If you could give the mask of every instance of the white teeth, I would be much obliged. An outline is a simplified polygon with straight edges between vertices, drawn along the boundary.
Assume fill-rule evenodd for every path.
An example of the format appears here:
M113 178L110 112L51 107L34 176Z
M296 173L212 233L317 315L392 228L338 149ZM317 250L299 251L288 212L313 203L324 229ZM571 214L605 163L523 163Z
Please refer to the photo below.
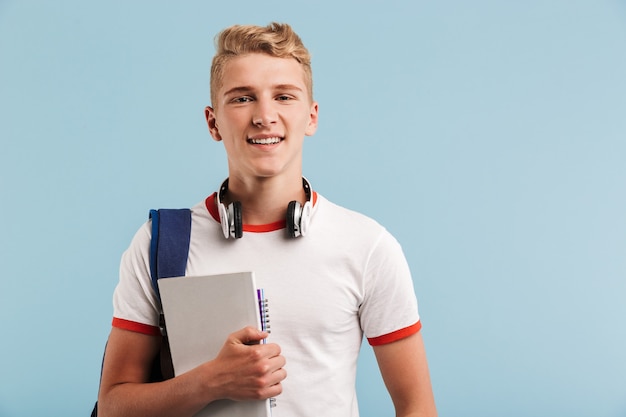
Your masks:
M279 143L281 139L278 137L273 137L269 138L251 139L250 138L250 142L254 144L260 144L264 145L273 144Z

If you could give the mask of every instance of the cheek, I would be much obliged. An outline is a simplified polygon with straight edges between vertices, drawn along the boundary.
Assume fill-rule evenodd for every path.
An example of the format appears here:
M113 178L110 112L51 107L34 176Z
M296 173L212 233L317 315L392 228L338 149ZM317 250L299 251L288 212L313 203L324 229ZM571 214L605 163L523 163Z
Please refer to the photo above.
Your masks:
M228 137L237 136L241 135L243 131L247 126L247 120L241 115L224 115L216 120L216 124L221 135L223 139Z

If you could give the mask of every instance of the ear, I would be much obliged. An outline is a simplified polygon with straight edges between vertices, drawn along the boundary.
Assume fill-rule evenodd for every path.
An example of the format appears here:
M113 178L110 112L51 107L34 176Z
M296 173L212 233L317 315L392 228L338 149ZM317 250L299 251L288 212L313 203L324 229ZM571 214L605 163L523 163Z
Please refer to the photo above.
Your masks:
M307 136L311 136L316 132L318 125L318 103L316 102L312 102L310 110L309 122L305 131L305 135Z
M215 111L212 107L208 106L205 109L205 117L208 127L209 131L211 135L215 141L221 141L222 139L221 135L220 135L216 119Z

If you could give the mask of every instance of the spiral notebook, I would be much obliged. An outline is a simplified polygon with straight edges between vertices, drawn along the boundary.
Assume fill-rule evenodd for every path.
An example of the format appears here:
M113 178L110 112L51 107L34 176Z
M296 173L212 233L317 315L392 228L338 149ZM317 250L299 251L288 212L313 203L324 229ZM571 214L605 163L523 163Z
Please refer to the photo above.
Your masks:
M228 335L246 326L251 326L265 330L267 326L267 306L263 291L256 288L253 272L238 273L203 276L194 276L160 279L158 282L175 375L180 375L217 356ZM271 416L272 400L243 401L220 400L211 403L194 416L198 417L258 417Z

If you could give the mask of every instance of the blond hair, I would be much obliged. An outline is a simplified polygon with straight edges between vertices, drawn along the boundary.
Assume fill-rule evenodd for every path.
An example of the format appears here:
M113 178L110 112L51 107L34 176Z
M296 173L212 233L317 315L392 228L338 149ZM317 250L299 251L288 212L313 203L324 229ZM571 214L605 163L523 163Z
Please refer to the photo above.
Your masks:
M310 54L299 37L288 24L273 22L266 26L246 25L235 25L225 29L217 35L215 39L216 53L212 61L210 86L211 90L211 99L214 107L217 102L217 93L221 87L224 74L224 68L229 60L238 56L253 53L264 53L273 57L284 58L294 58L304 69L305 80L310 100L313 100L311 60Z

